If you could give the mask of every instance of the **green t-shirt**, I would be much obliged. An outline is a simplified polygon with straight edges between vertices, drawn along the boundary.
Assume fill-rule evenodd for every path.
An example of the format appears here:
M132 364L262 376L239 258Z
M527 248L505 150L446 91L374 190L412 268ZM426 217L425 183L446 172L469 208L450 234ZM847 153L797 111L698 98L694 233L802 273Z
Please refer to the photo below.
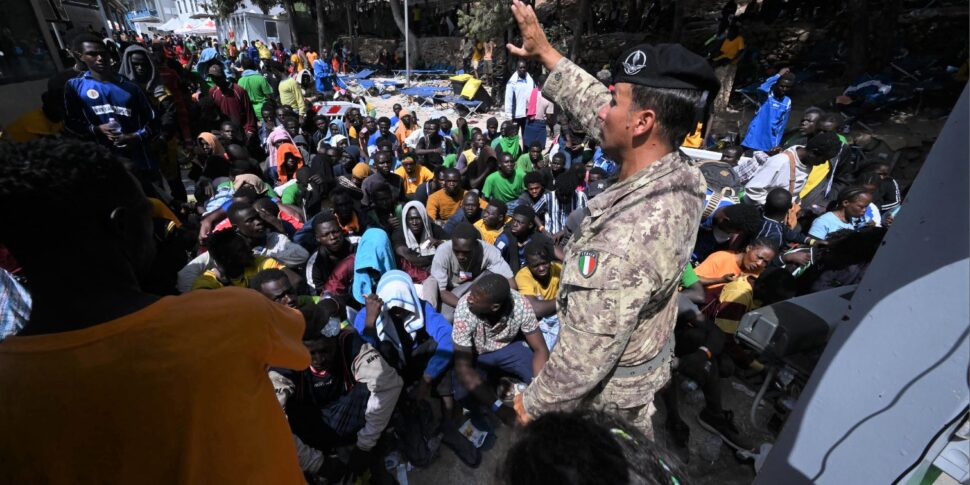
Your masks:
M299 205L302 198L302 195L298 184L292 184L285 188L282 193L280 199L283 204L295 205Z
M681 282L681 287L685 289L689 288L699 281L699 278L696 274L692 265L688 263L685 267L682 273Z
M261 109L267 99L271 99L273 95L272 88L266 79L261 74L252 74L241 77L238 81L237 84L245 89L252 104L257 117L261 116Z
M495 172L489 175L486 179L481 193L488 199L494 198L506 203L516 199L521 195L524 190L524 182L525 172L516 168L513 178L510 180L502 176L501 172Z
M534 165L528 152L527 152L518 157L516 162L515 169L523 171L525 173L531 173L534 169Z

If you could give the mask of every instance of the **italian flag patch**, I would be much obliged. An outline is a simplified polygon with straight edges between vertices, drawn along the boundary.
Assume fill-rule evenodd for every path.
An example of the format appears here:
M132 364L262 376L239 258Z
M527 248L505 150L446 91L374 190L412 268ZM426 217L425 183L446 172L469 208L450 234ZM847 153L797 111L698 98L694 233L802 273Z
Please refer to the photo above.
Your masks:
M591 277L596 271L598 264L598 253L595 251L588 250L579 252L578 264L580 273L585 279Z

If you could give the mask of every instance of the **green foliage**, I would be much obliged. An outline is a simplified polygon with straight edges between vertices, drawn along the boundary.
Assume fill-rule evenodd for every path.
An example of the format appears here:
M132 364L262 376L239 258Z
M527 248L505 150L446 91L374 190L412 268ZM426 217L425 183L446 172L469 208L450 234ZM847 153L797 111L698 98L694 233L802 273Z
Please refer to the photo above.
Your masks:
M209 0L209 11L213 12L216 16L223 19L227 18L234 12L245 4L248 3L255 6L265 13L267 13L273 7L282 3L280 0Z
M509 10L509 4L505 2L478 2L473 4L467 9L458 10L458 26L466 37L474 39L490 39L501 38L506 30L514 24L514 20Z

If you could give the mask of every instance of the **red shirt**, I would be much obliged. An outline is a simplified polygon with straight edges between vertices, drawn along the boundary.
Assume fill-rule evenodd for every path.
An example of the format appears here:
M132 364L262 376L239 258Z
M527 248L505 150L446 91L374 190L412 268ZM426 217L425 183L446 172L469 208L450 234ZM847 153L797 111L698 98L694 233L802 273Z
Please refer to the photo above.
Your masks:
M257 125L255 113L248 95L244 88L236 84L231 84L232 91L228 93L223 92L219 87L215 86L211 88L209 93L222 113L232 121L239 124L246 133L255 133L257 130Z

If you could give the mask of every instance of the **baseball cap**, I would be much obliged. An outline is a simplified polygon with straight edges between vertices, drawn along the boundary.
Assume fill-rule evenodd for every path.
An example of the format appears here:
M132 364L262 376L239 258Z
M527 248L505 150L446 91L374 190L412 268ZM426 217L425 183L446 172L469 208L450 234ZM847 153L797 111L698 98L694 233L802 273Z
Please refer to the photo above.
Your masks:
M709 92L708 97L712 98L720 88L720 84L712 68L704 58L692 52L679 44L639 44L623 52L617 60L613 70L613 83L628 83L659 88L684 89L695 89Z

